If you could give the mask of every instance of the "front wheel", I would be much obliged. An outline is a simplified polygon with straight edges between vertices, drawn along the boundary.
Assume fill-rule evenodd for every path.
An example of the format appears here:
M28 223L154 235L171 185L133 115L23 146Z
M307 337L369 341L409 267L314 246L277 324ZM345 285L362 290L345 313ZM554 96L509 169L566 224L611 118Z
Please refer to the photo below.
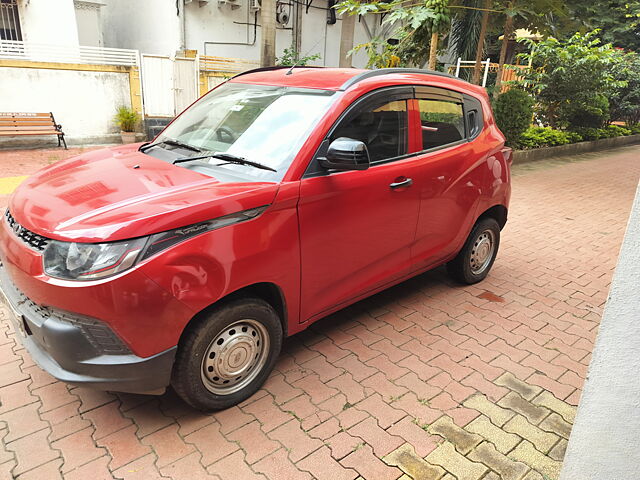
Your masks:
M280 320L272 306L262 300L253 298L239 298L216 308L207 315L195 320L194 324L189 326L179 344L172 376L172 385L176 392L190 405L201 410L217 410L230 407L253 395L262 385L273 368L281 348L283 336Z
M465 284L473 284L481 281L487 276L496 258L500 241L500 227L496 220L492 218L483 218L476 223L462 249L454 259L447 264L447 270L452 277L459 282Z

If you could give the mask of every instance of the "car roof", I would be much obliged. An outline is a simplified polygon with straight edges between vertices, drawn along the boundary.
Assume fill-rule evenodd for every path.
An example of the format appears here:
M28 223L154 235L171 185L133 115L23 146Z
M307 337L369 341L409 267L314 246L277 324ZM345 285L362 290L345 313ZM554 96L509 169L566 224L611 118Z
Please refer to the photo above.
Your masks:
M343 91L364 80L378 80L382 83L391 83L395 80L409 76L415 79L415 83L428 83L429 79L436 80L440 83L444 80L456 84L459 88L476 93L477 86L445 73L435 71L404 68L387 68L372 70L349 68L305 67L267 67L248 71L235 76L230 81L240 83L309 88L338 91Z

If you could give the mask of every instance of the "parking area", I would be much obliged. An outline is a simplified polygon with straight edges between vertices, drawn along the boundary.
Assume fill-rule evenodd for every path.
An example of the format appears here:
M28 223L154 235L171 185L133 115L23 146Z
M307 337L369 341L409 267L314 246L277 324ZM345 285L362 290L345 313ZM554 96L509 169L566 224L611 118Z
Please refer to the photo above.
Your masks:
M462 287L452 283L441 268L417 277L326 318L287 341L275 371L258 393L238 407L206 415L188 408L172 391L158 397L100 392L61 384L38 368L13 337L4 309L0 308L0 479L211 479L400 479L551 479L557 479L568 438L640 172L640 147L634 147L518 166L514 169L512 203L498 258L489 277L479 285ZM0 205L5 205L8 193L24 176L75 151L0 151Z

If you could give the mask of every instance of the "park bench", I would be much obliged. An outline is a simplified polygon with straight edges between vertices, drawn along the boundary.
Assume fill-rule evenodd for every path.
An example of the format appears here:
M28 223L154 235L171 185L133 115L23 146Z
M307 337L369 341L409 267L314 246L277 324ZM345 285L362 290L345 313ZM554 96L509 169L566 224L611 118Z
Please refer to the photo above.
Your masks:
M58 139L58 147L62 143L67 150L67 147L62 126L56 123L54 118L53 113L34 113L0 112L0 136L44 135L56 135Z

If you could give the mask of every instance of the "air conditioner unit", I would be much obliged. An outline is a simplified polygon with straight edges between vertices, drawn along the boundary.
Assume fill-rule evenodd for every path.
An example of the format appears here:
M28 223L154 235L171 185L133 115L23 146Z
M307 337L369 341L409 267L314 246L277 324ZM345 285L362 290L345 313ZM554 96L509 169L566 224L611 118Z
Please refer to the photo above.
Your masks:
M255 12L259 11L261 8L261 0L249 0L249 7L250 11Z
M241 7L242 1L243 0L218 0L218 7L220 7L224 5L227 5L231 7L231 9L236 9Z

